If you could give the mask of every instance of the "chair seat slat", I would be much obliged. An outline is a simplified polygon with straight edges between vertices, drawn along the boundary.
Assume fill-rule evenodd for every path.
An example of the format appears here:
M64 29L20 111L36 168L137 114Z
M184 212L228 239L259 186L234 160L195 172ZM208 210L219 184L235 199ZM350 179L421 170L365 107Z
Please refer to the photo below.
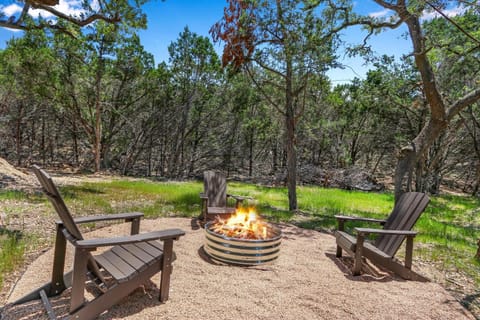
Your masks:
M133 267L136 270L140 272L147 268L146 267L145 263L136 257L128 251L122 246L116 246L111 249L111 250L123 260Z
M139 272L130 265L119 256L112 251L109 250L94 258L105 268L105 270L109 273L118 281L121 282L126 280L130 278L130 277L135 274Z
M162 255L163 251L148 243L144 242L135 244L135 245L140 248L147 253L153 257L157 257L161 255Z

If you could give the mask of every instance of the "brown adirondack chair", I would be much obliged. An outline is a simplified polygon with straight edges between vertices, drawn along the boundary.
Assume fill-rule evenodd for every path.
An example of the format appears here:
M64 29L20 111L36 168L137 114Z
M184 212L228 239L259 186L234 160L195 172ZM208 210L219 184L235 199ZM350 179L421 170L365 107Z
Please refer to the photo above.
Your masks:
M212 219L218 216L225 218L234 213L237 208L241 205L243 201L249 197L233 195L227 193L227 184L225 175L219 172L211 171L204 171L204 192L199 195L202 201L202 218L204 222ZM227 207L227 198L231 198L235 199L235 207Z
M72 287L71 292L69 318L74 319L92 319L124 298L141 285L147 282L152 276L161 271L160 290L159 300L163 302L168 299L169 293L170 276L175 255L173 251L173 242L186 233L179 229L170 229L139 234L140 220L142 213L126 213L76 218L72 217L50 176L37 166L33 166L33 170L41 184L44 192L47 196L61 219L56 222L57 228L52 277L50 282L41 287L15 302L17 304L41 298L51 320L56 318L53 309L47 297L58 295L67 288ZM112 238L94 239L84 239L77 224L117 219L131 222L131 235ZM97 284L102 293L88 302L84 296L87 277ZM74 247L74 255L73 270L64 274L66 243L67 239ZM90 253L100 247L110 247L105 252L96 255ZM112 280L107 284L104 279L105 273L111 276Z
M429 198L426 194L415 192L407 192L400 197L389 217L385 220L337 215L338 229L335 233L337 246L337 250L336 257L342 257L342 248L354 257L354 265L352 271L353 275L359 275L361 271L362 261L362 257L368 258L373 263L383 267L392 271L405 279L426 281L427 279L419 275L411 270L413 245L413 239L417 233L411 230L423 211L424 211L429 202ZM353 228L356 232L356 237L349 234L344 231L344 227L345 221L360 221L383 224L383 229L361 228ZM406 252L404 265L394 258L395 254L406 237ZM365 241L365 237L370 234L376 234L378 238L373 242Z

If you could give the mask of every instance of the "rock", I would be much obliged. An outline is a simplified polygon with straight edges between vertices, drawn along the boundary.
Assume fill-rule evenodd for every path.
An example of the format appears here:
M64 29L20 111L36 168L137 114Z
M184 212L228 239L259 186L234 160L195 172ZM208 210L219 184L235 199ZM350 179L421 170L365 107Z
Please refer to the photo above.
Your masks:
M381 191L386 187L382 184L377 182L373 176L366 172L360 169L356 168L351 168L343 171L343 178L341 182L341 188L349 190L374 191Z

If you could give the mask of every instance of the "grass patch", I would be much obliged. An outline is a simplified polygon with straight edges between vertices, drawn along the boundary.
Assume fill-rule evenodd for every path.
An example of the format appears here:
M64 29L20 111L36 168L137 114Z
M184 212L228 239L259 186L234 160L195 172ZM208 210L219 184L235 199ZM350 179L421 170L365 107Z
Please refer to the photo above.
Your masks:
M5 200L18 200L25 199L27 198L27 194L25 192L14 190L4 190L0 191L0 201Z
M25 251L25 243L22 239L20 234L16 232L11 232L4 229L0 229L0 287L3 287L3 283L5 274L12 272L15 268L23 262L23 258Z
M146 218L152 218L168 216L182 216L189 217L199 213L200 209L199 194L202 189L202 185L197 182L170 182L160 183L145 181L125 181L124 180L100 183L88 183L78 186L68 186L61 188L62 195L66 195L65 200L75 213L82 215L94 213L110 213L124 211L140 211L144 213Z

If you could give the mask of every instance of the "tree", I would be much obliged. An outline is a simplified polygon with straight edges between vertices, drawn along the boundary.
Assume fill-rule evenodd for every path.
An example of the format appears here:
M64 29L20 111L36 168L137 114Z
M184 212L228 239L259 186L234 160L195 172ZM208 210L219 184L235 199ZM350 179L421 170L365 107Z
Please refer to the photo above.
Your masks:
M399 156L394 178L395 182L395 195L397 200L404 190L404 186L407 190L412 187L407 183L419 161L422 161L429 149L440 135L444 133L451 121L457 116L459 112L480 99L480 88L465 85L460 94L452 95L441 89L437 79L438 72L432 64L429 54L430 48L426 40L428 36L422 26L420 21L423 10L430 8L439 13L447 5L449 1L437 1L434 5L428 1L407 1L403 0L389 1L375 0L375 2L387 9L394 10L396 20L390 27L398 27L399 23L405 24L408 29L408 33L413 46L413 56L416 67L420 75L423 92L430 111L430 117L416 137L406 146L401 149ZM478 52L478 40L476 40L477 48L469 51L467 55ZM462 33L458 36L467 37L468 33ZM466 7L469 4L465 2Z
M170 124L175 137L173 141L174 147L171 154L171 165L170 172L179 172L186 170L188 174L192 173L194 165L197 160L201 142L205 137L205 130L213 121L211 107L217 109L219 105L214 105L215 92L220 79L220 62L212 44L208 38L195 34L185 27L184 31L180 33L179 38L168 46L170 56L169 61L171 65L172 79L175 96L175 106L179 115L175 121Z
M221 41L225 43L222 59L223 65L234 69L245 68L266 100L282 115L285 129L285 146L287 158L287 185L290 210L297 210L296 184L297 174L297 149L296 134L297 124L303 113L305 100L304 93L308 84L308 79L314 74L323 74L335 61L336 36L334 31L339 17L336 11L326 6L319 17L310 3L298 0L255 1L229 0L223 18L213 26L210 31L215 41ZM261 74L256 68L263 70Z
M52 150L54 143L48 138L53 136L47 131L54 126L48 120L54 111L47 108L53 100L57 86L54 54L44 30L35 30L20 38L10 40L7 44L7 49L2 52L1 63L2 68L3 100L8 110L7 117L11 125L14 144L9 146L16 155L17 165L21 165L24 160L30 161L32 156L38 156L45 164L48 150ZM41 127L39 136L29 132L36 132ZM25 146L30 146L30 152L25 150ZM9 145L7 139L4 144ZM39 155L36 148L40 149Z

